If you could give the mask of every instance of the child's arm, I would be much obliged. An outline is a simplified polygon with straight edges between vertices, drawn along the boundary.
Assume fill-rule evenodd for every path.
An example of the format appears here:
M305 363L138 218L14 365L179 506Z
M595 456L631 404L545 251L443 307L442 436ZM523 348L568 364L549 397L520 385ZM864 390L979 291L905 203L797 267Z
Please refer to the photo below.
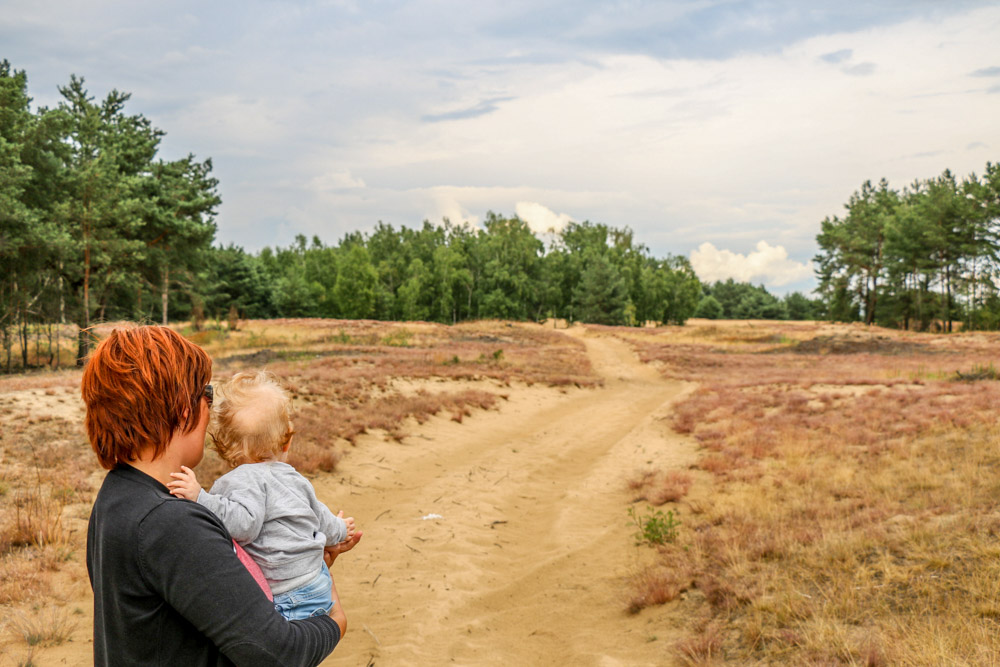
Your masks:
M259 534L265 518L265 501L262 489L258 480L239 473L239 468L217 480L212 489L218 493L208 493L198 484L194 471L182 465L182 471L170 474L176 479L167 485L172 494L195 501L211 510L223 523L234 539L241 544L245 544L255 539Z
M197 502L199 494L202 492L202 488L197 479L194 471L185 466L181 466L181 472L174 472L170 475L175 479L167 484L168 488L171 494L186 499Z
M328 507L316 498L314 488L306 481L310 504L320 523L320 528L326 536L328 546L340 543L352 537L355 532L354 517L344 518L342 510L338 515L334 515Z

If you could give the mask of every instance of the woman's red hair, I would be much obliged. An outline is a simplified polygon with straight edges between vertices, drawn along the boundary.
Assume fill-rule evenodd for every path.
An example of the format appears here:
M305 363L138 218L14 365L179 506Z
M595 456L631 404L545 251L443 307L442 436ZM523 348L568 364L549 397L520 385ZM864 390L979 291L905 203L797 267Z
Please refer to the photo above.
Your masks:
M161 455L175 432L188 433L199 423L202 408L201 397L211 377L212 363L206 352L169 328L158 326L131 326L115 329L94 349L83 372L81 389L86 408L86 427L91 444L102 466L110 470L118 462L135 461L151 447L155 458Z

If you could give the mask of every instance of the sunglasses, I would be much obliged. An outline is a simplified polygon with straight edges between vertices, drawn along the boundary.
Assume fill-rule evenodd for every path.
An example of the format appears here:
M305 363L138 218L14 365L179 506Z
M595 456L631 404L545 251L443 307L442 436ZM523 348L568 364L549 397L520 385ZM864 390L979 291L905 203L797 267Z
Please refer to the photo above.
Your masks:
M214 390L212 384L207 384L203 390L203 394L207 401L208 407L212 408L214 397Z

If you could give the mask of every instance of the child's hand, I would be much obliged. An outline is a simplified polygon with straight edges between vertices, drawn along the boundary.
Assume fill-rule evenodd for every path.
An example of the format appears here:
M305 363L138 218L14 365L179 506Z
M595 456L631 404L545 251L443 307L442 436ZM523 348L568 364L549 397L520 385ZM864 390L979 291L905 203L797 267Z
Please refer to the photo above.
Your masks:
M335 545L325 547L324 552L324 560L328 568L331 567L336 558L341 554L352 549L361 539L363 535L363 531L357 531L352 538L343 541Z
M347 535L343 543L350 540L355 536L356 530L355 521L353 517L344 517L343 509L337 513L338 517L343 519L346 525L347 531Z
M181 466L181 472L174 472L170 474L175 479L167 484L168 488L173 495L193 501L197 501L198 496L202 489L198 481L194 472L189 468L185 466Z

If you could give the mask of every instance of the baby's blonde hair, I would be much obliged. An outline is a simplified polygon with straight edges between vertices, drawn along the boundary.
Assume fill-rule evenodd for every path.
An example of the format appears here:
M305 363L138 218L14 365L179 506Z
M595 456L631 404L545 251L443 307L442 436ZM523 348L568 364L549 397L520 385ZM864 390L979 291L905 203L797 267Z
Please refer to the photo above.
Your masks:
M255 463L276 458L290 441L294 433L290 419L291 398L272 373L265 371L238 373L219 387L213 413L214 425L212 436L215 448L222 459L232 467L248 463Z

